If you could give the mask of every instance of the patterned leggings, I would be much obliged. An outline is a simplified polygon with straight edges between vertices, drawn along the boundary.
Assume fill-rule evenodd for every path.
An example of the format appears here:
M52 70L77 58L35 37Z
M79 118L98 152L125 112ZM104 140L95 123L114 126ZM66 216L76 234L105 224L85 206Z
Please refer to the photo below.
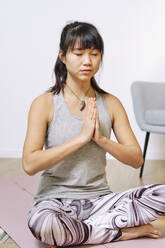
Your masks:
M42 242L46 244L66 247L81 244L101 244L119 240L122 234L121 228L138 226L143 225L155 220L161 216L165 216L165 185L153 184L152 185L142 186L119 193L113 193L97 197L98 198L77 200L75 199L55 199L42 201L33 207L31 211L28 214L28 225L34 236Z

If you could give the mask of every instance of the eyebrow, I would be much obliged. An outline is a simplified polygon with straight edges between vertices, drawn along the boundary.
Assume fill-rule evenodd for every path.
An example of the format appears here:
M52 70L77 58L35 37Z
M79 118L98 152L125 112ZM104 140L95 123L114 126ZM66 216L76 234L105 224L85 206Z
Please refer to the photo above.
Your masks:
M95 48L74 48L71 50L75 51L73 50L85 50L85 49L98 50Z
M74 48L71 50L83 50L85 49L79 48Z

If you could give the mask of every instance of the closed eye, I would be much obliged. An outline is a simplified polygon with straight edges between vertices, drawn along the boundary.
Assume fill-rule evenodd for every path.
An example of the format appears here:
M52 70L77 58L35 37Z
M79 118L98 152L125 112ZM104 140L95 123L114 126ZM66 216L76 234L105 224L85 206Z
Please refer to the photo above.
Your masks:
M76 53L75 55L80 56L82 55L82 53L78 53L80 54Z
M80 56L84 54L82 53L74 53L76 56ZM99 54L97 53L91 53L92 56L97 56Z

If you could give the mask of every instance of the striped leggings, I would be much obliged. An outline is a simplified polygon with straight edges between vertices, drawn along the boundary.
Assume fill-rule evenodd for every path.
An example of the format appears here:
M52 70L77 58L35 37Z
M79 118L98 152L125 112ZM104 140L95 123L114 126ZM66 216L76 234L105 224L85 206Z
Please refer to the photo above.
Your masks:
M143 225L155 220L161 216L165 216L165 185L161 184L151 184L153 185L142 186L122 192L109 194L90 199L56 199L46 200L42 201L33 207L31 211L28 214L28 225L33 235L42 242L46 244L66 247L81 244L101 244L119 240L122 234L122 228L129 227L133 227Z

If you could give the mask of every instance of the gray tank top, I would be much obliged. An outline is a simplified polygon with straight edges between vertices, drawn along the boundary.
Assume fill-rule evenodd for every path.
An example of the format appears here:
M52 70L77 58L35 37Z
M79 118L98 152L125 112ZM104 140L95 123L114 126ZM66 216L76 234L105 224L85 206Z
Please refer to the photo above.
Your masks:
M98 145L92 140L78 150L70 155L66 158L50 168L45 170L41 174L37 192L34 197L33 206L41 201L56 198L88 199L111 193L111 192L107 183L105 171L106 161L106 151ZM72 114L69 109L65 101L62 91L60 91L59 95L53 95L54 103L54 115L52 120L47 129L47 132L45 138L45 149L46 149L58 146L80 134L83 121L83 119ZM111 130L111 120L107 105L102 94L95 91L96 95L96 102L98 110L102 134L109 138Z

